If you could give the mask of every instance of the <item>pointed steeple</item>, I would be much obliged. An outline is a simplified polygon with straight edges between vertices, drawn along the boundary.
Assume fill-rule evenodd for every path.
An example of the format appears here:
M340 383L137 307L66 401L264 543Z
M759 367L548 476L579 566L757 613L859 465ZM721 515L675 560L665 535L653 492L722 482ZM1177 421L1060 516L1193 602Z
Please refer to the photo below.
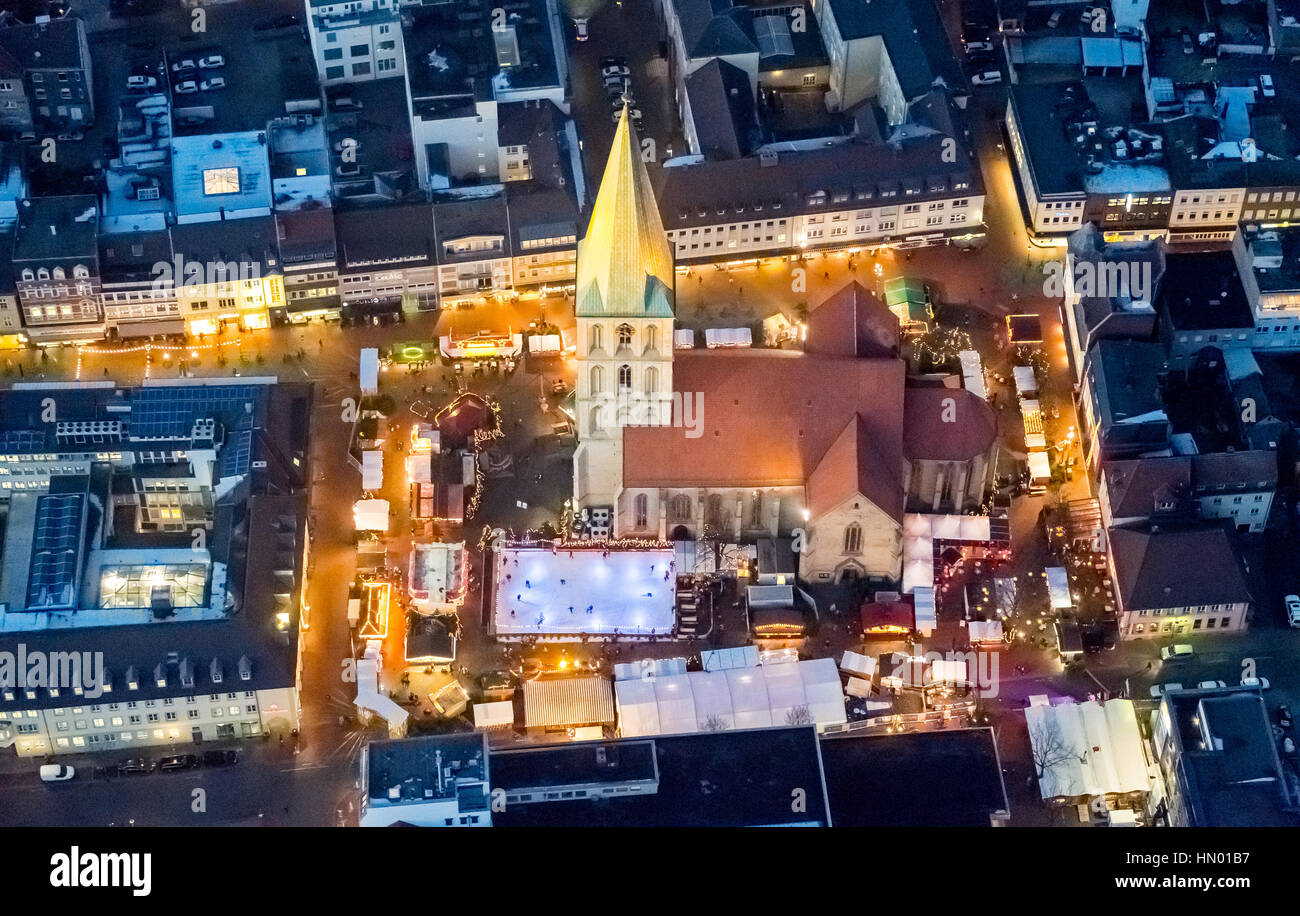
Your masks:
M586 235L577 248L576 315L580 317L614 316L633 317L672 317L674 265L671 247L665 234L625 101Z

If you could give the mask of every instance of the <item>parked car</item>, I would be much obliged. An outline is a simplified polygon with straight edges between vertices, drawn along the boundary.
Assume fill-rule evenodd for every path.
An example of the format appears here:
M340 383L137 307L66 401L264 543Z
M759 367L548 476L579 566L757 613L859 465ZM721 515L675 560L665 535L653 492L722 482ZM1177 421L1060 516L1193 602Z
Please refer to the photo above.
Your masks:
M630 68L625 64L614 64L602 67L601 74L603 78L616 77L628 77L630 74Z
M193 80L186 80L186 81L178 83L173 87L173 91L177 94L188 94L198 92L198 83Z
M1268 679L1264 677L1243 677L1240 682L1240 686L1248 688L1256 688L1262 690L1266 690L1270 689L1270 683Z
M588 21L584 19L577 19L575 23L576 41L587 41L589 38Z
M1184 689L1182 683L1172 682L1173 683L1159 684L1152 685L1150 689L1150 697L1158 699L1170 692L1180 691Z
M232 766L238 762L239 754L237 750L233 749L223 749L221 750L209 750L204 753L202 759L204 767L223 767Z
M198 62L199 69L214 69L224 67L224 57L219 54L212 54L201 58Z
M1198 689L1206 690L1227 688L1227 684L1222 680L1215 680L1205 680L1198 683Z
M117 769L119 775L140 775L149 773L152 769L151 765L145 758L130 758L119 763Z
M194 768L198 766L199 760L197 756L193 754L179 754L162 758L158 764L158 768L163 771L170 771L188 769Z
M603 68L614 66L623 66L627 64L627 59L619 56L605 56L600 59L599 66Z
M976 86L999 84L1002 80L1002 75L1000 71L995 69L989 69L974 74L971 78L971 83Z
M69 765L53 764L41 765L39 772L41 780L45 782L58 782L70 780L75 776L75 768Z
M158 83L157 79L151 76L141 75L132 75L128 77L127 84L127 89L153 89L157 87Z
M974 52L994 52L994 46L992 42L987 40L976 40L966 42L964 46L967 54Z
M1261 93L1264 98L1272 99L1277 95L1272 77L1268 74L1262 74L1258 77Z
M1293 628L1300 628L1300 596L1294 594L1285 596L1284 603L1289 625Z
M629 108L628 113L631 120L635 123L639 123L642 118L642 114L639 109L633 108ZM620 106L612 112L611 120L615 123L619 122L622 112L622 107Z
M173 63L171 69L175 75L187 70L194 70L198 68L197 63L192 59L186 58Z
M1283 703L1277 710L1278 723L1282 728L1287 729L1292 727L1293 722L1289 705Z
M200 87L202 91L212 91L222 89L226 87L226 83L223 77L218 76L202 81Z
M969 56L967 60L968 70L973 73L977 72L981 72L992 69L997 69L997 62L992 54L982 52L977 54Z
M1181 35L1181 41L1183 53L1187 55L1191 55L1195 53L1195 44L1190 33L1184 31Z
M1296 744L1293 738L1289 736L1283 738L1282 749L1285 754L1292 757L1297 756L1297 749Z
M1192 646L1187 644L1177 644L1161 648L1161 659L1165 661L1188 659L1194 655L1194 651Z

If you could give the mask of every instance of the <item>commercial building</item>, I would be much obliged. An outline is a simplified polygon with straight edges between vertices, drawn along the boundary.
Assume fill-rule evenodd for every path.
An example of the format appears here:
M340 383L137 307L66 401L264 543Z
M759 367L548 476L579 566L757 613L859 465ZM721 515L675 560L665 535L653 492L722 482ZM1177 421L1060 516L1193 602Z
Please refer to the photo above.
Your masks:
M20 755L130 748L286 732L298 726L299 651L297 633L304 600L307 562L306 429L311 397L305 386L275 386L270 378L201 384L158 382L136 389L117 389L111 384L21 384L4 393L0 492L5 534L0 579L0 651L88 659L76 678L0 684L0 745L14 746ZM59 421L41 424L40 415L51 400L57 405Z
M1162 776L1166 795L1162 814L1168 826L1233 827L1298 826L1298 801L1288 771L1279 758L1266 703L1258 690L1232 687L1226 689L1167 691L1151 719L1151 741Z
M31 198L21 203L14 238L12 261L18 298L28 338L35 343L91 341L104 337L105 326L100 299L99 251L97 242L98 204L92 195Z
M513 749L490 748L486 735L444 735L371 743L363 754L362 825L703 827L770 826L994 826L1007 823L1010 812L991 729L950 730L869 737L819 737L811 726L790 726L599 741L583 741Z
M92 64L84 23L76 16L31 23L12 23L0 28L0 134L9 139L35 139L37 135L67 135L79 133L92 124L95 118Z
M401 17L396 0L308 0L306 26L319 82L324 86L402 76L405 70Z
M1203 631L1238 631L1246 627L1246 615L1253 601L1232 534L1233 527L1225 522L1192 526L1151 524L1135 528L1116 528L1109 530L1109 570L1116 600L1120 635L1124 638L1165 638Z

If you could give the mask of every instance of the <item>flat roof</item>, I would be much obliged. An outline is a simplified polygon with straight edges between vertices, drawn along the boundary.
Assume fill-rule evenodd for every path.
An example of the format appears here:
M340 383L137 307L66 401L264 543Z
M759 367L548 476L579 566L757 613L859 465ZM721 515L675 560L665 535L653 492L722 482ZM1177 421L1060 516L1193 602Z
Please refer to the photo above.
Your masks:
M818 742L813 726L733 731L592 743L586 747L619 747L628 743L653 746L658 776L656 791L588 798L514 804L492 817L495 826L639 826L643 827L829 825L826 797L822 788ZM509 785L528 785L539 771L552 781L561 778L547 758L551 747L491 754L494 788L500 785L496 760L508 756ZM794 810L790 800L801 790L805 801L803 810ZM561 761L571 761L572 746L562 746L556 752ZM579 767L577 775L586 775L590 767Z

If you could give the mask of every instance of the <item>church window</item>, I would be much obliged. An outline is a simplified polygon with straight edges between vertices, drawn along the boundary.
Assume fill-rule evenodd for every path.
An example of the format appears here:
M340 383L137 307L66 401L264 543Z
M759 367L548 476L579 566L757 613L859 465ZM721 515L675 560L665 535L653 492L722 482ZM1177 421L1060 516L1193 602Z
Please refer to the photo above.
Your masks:
M844 533L844 545L843 552L847 554L855 554L860 553L861 549L862 535L862 529L859 524L853 523L846 527Z
M646 349L651 350L657 348L657 327L651 325L645 329L646 345Z
M648 395L653 395L657 393L658 387L658 368L651 367L646 370L645 377L645 390Z
M618 346L623 347L630 346L632 342L633 330L631 326L627 324L619 325L617 330L618 338Z
M624 364L618 368L618 387L621 389L630 389L632 386L632 371L629 365Z
M600 366L593 366L590 371L590 387L592 395L597 395L603 392L603 375L604 369Z
M689 519L691 512L691 501L689 496L684 494L679 494L673 497L672 506L674 518L679 519Z
M593 325L590 331L590 349L594 351L602 348L603 327L600 325Z
M636 496L634 502L634 525L638 528L643 528L647 527L648 521L648 497L643 493Z
M750 516L749 523L751 527L758 527L762 525L762 514L763 504L762 493L755 491L752 496L750 507Z

